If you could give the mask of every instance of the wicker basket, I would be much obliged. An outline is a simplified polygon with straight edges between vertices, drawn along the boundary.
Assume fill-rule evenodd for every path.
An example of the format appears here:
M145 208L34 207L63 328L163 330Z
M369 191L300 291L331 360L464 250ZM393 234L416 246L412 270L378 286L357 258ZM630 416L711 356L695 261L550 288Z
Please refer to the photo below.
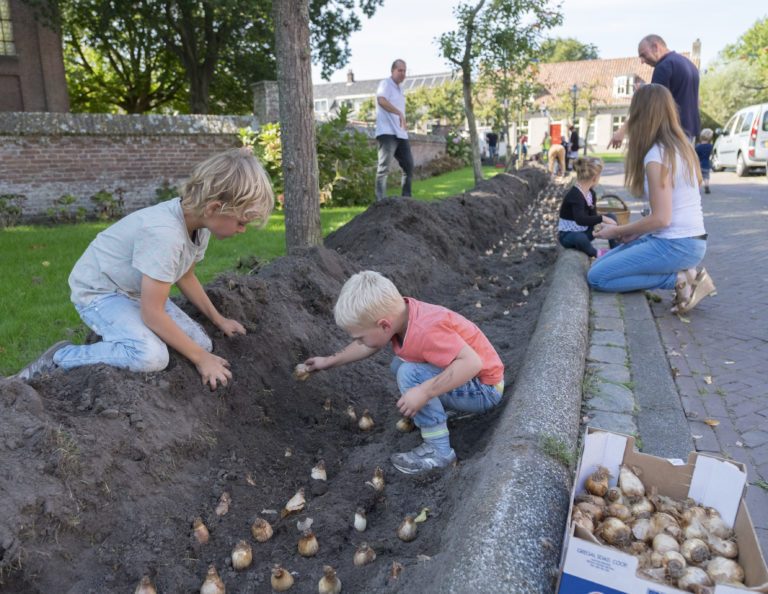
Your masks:
M613 213L616 217L618 225L625 225L629 223L630 213L629 209L625 202L618 196L614 194L604 194L597 199L596 205L598 213L602 215Z

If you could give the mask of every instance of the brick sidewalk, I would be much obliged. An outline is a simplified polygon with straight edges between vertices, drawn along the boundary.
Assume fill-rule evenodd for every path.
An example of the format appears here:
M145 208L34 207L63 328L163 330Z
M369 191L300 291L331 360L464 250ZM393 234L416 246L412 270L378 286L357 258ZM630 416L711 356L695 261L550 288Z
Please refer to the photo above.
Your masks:
M659 291L662 301L651 306L696 449L736 460L745 464L748 472L747 502L764 554L768 551L768 294L768 251L765 247L765 236L768 223L765 213L768 208L768 185L764 176L739 179L731 172L712 174L712 194L703 196L705 222L710 238L704 263L718 287L718 295L706 299L693 311L682 319L669 313L671 292ZM604 176L603 189L627 196L621 187L622 177L613 165L613 174ZM640 209L639 202L630 201L633 212Z

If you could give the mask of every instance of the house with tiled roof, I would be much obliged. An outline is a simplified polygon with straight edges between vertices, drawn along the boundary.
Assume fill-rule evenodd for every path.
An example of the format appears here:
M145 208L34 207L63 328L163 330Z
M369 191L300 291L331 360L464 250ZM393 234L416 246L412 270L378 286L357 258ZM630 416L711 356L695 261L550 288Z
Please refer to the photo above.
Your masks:
M534 99L534 105L520 132L528 135L530 148L534 153L539 151L544 132L550 130L554 126L564 132L572 120L583 138L586 132L588 147L598 152L604 152L614 131L621 127L627 116L631 99L636 89L652 80L653 68L641 62L637 56L628 58L603 59L541 64L538 68L537 80L542 90ZM690 52L679 52L700 67L700 42L696 39ZM587 111L584 104L588 97L592 107L592 118L587 132Z
M342 105L346 105L351 108L353 117L364 102L369 99L374 99L379 84L386 76L376 79L356 81L352 70L348 70L346 82L317 84L313 86L315 116L319 119L326 119L336 114ZM410 91L423 87L431 88L440 86L455 79L457 74L450 72L416 75L409 75L403 82L401 87L406 94Z

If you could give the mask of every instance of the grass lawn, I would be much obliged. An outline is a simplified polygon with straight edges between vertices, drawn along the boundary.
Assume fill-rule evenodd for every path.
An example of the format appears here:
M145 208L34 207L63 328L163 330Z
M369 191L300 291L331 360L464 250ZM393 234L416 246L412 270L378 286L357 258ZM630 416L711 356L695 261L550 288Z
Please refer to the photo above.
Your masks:
M0 376L13 373L32 360L54 342L65 339L81 342L87 332L69 299L68 276L74 264L97 233L107 227L109 223L88 222L79 224L51 226L21 226L0 230L0 251L2 255L4 278L0 286L0 311L5 312L0 319ZM224 241L211 240L204 260L197 267L198 276L204 285L221 272L237 268L240 258L253 256L264 262L285 254L285 230L283 212L275 212L264 230L252 230ZM472 168L463 169L414 183L413 192L416 199L433 200L457 194L474 187ZM335 230L363 211L365 207L322 208L321 220L324 236ZM484 168L485 177L489 177L502 170Z
M625 155L624 152L612 152L594 153L590 152L588 156L598 157L602 159L605 163L623 163L625 159Z

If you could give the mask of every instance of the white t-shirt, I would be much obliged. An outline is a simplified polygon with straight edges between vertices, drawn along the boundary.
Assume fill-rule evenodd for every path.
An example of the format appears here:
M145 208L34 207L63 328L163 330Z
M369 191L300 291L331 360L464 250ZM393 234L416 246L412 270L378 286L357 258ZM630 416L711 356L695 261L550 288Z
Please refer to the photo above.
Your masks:
M406 130L400 126L400 121L399 116L384 109L376 103L376 126L375 135L394 135L402 139L407 139L408 135ZM377 87L376 97L382 97L386 99L404 115L406 107L406 98L399 85L390 77L381 81Z
M175 283L188 271L193 264L203 259L210 237L210 230L203 228L197 230L196 241L192 241L187 230L179 197L132 213L115 223L97 235L74 266L69 278L72 302L77 305L85 306L96 298L107 294L120 293L136 299L140 298L142 275L162 282Z
M701 203L701 197L698 185L691 185L685 176L686 163L676 154L676 172L673 180L672 197L672 218L669 226L652 233L655 237L670 239L675 239L700 236L705 233ZM653 162L663 164L663 153L664 149L660 144L655 144L644 157L644 167ZM644 199L649 201L648 181L646 173L644 184Z

